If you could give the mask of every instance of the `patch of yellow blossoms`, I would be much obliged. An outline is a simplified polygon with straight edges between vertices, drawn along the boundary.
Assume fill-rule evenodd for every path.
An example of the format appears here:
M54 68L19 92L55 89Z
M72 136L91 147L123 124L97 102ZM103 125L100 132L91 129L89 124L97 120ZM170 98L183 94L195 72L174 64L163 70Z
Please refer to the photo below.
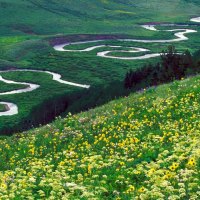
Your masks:
M0 199L53 199L126 199L157 200L200 199L199 177L200 165L199 159L200 153L200 134L200 77L194 78L148 90L117 101L112 102L108 105L74 116L70 114L65 120L58 119L54 124L23 134L18 134L10 138L0 140Z

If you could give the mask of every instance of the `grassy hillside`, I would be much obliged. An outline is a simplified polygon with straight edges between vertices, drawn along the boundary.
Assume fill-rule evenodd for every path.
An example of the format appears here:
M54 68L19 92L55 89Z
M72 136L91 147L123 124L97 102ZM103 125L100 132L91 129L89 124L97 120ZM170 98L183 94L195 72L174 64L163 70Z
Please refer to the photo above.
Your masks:
M187 21L191 16L199 15L200 9L198 1L172 0L163 1L155 0L148 2L145 0L128 0L124 1L120 0L98 0L94 1L88 0L33 0L18 0L14 1L10 0L0 0L0 16L1 20L0 25L1 26L0 35L13 35L30 34L35 35L48 34L97 33L122 33L126 32L133 33L139 33L137 29L133 29L135 24L147 22L151 21L172 22Z
M198 186L200 182L199 177L200 165L199 156L200 108L200 75L169 84L141 91L128 97L111 102L104 106L76 115L70 115L65 119L58 119L52 124L20 134L15 135L9 138L1 137L0 144L0 199L7 199L124 199L192 199L196 200L200 198Z

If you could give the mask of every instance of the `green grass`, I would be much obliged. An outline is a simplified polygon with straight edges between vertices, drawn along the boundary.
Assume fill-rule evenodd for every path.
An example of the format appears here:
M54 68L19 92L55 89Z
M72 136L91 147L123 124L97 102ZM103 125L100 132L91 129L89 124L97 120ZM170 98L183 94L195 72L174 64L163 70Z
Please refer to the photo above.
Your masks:
M75 115L70 114L64 119L58 119L52 124L36 129L9 137L1 137L0 144L0 198L19 199L30 198L35 199L59 198L74 199L157 199L199 199L198 186L200 182L198 174L200 169L199 154L199 127L200 75L180 81L141 91L128 97L113 101L101 107Z
M1 117L0 120L0 128L4 130L4 129L8 129L11 128L16 125L21 128L26 127L30 124L29 120L34 120L31 118L36 118L45 116L44 111L39 107L37 107L43 103L41 102L44 102L50 99L63 95L69 94L75 91L79 90L80 89L75 90L73 87L60 84L54 81L52 81L52 77L49 75L41 73L27 72L11 72L9 73L5 73L4 72L3 77L9 80L17 81L21 82L36 83L40 85L41 87L34 91L27 93L18 94L12 95L7 95L0 97L5 101L12 102L18 105L20 114L18 115L13 116L9 117ZM31 113L37 113L37 116L31 116ZM26 120L22 123L19 123L23 121L24 120ZM50 105L53 107L56 105ZM34 78L37 76L37 79ZM40 113L42 112L43 114Z
M0 112L2 112L6 110L4 105L1 105L0 103Z
M198 187L200 183L199 176L200 167L199 156L199 129L200 75L184 80L140 91L127 97L115 100L103 106L84 112L75 115L69 114L64 119L58 118L51 124L9 137L0 136L0 199L13 199L17 200L26 199L111 199L115 200L142 199L192 199L196 200L200 199ZM58 39L72 42L97 38L97 34L115 35L121 37L143 39L174 39L173 33L167 32L154 32L143 29L139 25L148 22L189 23L187 28L196 29L198 33L188 34L189 40L174 44L179 52L188 49L193 53L199 49L200 42L199 38L200 26L196 26L188 20L192 17L199 16L200 10L199 0L168 0L164 1L156 0L149 1L145 0L101 0L97 1L81 0L33 0L0 0L0 70L13 68L47 70L60 73L65 80L92 85L90 90L80 89L55 82L50 75L30 72L11 72L0 75L9 80L41 84L40 88L32 92L14 95L0 96L0 101L13 102L19 106L19 114L14 116L0 117L0 135L13 133L28 128L33 124L48 122L48 117L54 114L60 114L70 105L71 110L78 111L97 105L122 94L123 79L127 70L139 68L148 62L158 62L159 58L136 61L129 61L100 58L96 56L97 50L89 52L55 52L51 45ZM96 44L121 45L123 50L130 46L141 47L150 49L152 53L158 53L165 49L170 44L144 44L133 42L122 42L109 40ZM9 91L20 88L20 85L10 85L0 82L0 92ZM70 45L68 49L80 49L87 48L91 44ZM132 54L112 53L117 56L132 56ZM174 27L163 27L157 26L158 29L174 29ZM5 111L5 106L0 104L0 112ZM101 51L112 49L104 47Z
M1 19L0 26L0 69L21 68L27 68L43 70L47 70L60 73L65 80L91 85L92 89L98 87L98 92L102 93L115 82L121 83L126 73L129 69L135 69L139 68L148 62L154 63L159 61L159 57L147 60L133 61L116 60L97 57L96 54L99 50L111 50L107 47L89 52L55 52L50 44L58 38L64 38L63 41L69 41L73 42L83 40L92 40L99 37L98 34L116 35L120 37L144 39L170 39L174 38L173 33L167 32L157 32L146 30L140 27L140 24L148 22L190 23L188 27L199 31L198 33L188 34L189 40L174 44L179 52L188 49L193 53L199 49L199 38L200 26L195 26L189 22L190 18L199 14L200 9L198 1L168 1L162 2L155 0L150 3L144 0L130 1L94 1L60 0L59 2L52 0L48 2L44 0L28 1L17 0L14 2L10 0L6 1L0 0L0 15ZM45 103L47 99L55 98L68 95L70 98L74 93L78 100L70 101L71 106L83 107L81 102L87 102L90 97L80 100L80 96L77 97L77 90L81 95L88 92L81 89L60 84L51 80L47 75L26 74L21 76L21 73L11 73L4 76L17 81L27 81L31 83L42 84L41 88L29 93L1 97L1 101L7 101L15 103L19 106L19 114L11 117L0 117L0 135L7 126L11 128L11 132L15 132L11 127L17 125L23 127L32 117L37 118L33 110L39 110ZM124 50L129 46L141 47L150 49L152 53L157 53L167 48L168 44L144 44L133 42L122 42L110 40L103 42L99 42L96 44L122 45ZM69 45L68 49L82 49L90 46L91 44ZM141 54L121 53L111 53L111 55L120 56L142 55ZM173 29L174 27L158 27L158 29ZM7 89L10 85L4 85L1 90ZM79 34L90 34L88 35L81 35ZM105 100L103 95L101 98Z
M16 84L7 84L3 82L0 82L0 93L7 92L20 89L26 88L27 86L20 85Z
M139 68L148 62L154 63L159 61L159 58L154 58L146 60L130 61L108 59L95 56L98 51L110 50L112 49L107 47L89 52L56 52L43 40L33 39L35 40L29 40L19 43L15 43L6 52L5 57L11 62L17 65L18 68L28 68L42 70L47 70L60 73L65 80L85 84L90 84L92 87L101 86L104 91L103 84L105 88L115 81L121 82L123 80L126 73L129 69L135 69ZM2 100L16 103L19 107L19 114L8 118L4 117L0 117L0 129L2 130L13 125L23 123L25 118L30 118L36 108L43 104L47 99L52 98L54 93L59 96L68 94L69 96L76 92L78 88L63 85L53 81L46 75L41 75L37 76L34 72L32 76L27 78L26 75L22 75L19 73L7 73L4 77L10 80L34 83L39 85L41 82L41 76L45 79L41 88L32 92L28 93L2 97ZM152 51L148 53L155 53L160 52L164 49L166 49L169 44L142 44L134 42L122 42L110 40L105 42L99 42L96 44L118 45L122 45L124 50L128 46L148 48ZM176 43L176 49L179 51L183 51L188 47L192 52L198 49L197 34L193 35L189 35L190 40L185 42ZM133 54L129 53L113 53L110 55L121 56L137 56L142 54L140 53ZM77 45L77 49L83 49L91 46L91 44L84 44L80 45ZM75 49L75 45L73 45L68 47ZM61 88L58 93L58 88ZM84 89L79 90L84 92ZM54 87L51 85L57 85ZM34 98L31 98L33 94ZM85 99L81 100L85 102Z
M141 35L138 29L133 27L133 25L150 21L167 22L178 22L183 21L187 22L190 17L198 15L200 10L199 6L199 2L193 0L189 2L184 0L166 1L153 0L150 3L145 0L128 1L124 2L120 0L116 1L112 0L105 3L104 1L74 0L75 1L67 0L60 0L59 3L55 0L47 1L43 0L27 1L17 0L14 2L10 0L5 1L1 0L0 8L1 28L0 35L35 35L64 34L91 33L120 33L128 32L135 35Z

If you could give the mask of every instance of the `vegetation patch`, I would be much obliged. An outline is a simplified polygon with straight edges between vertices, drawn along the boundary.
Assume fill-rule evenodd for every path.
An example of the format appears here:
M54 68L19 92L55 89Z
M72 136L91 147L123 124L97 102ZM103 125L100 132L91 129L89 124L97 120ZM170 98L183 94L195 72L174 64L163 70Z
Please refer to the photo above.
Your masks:
M124 2L120 0L116 1L67 1L61 0L59 3L53 0L47 3L45 0L27 1L17 0L14 3L10 0L0 0L0 17L1 15L0 30L0 70L9 69L24 69L47 70L61 74L64 80L82 84L92 85L90 90L81 90L77 88L55 83L46 75L22 75L15 73L5 76L9 79L22 82L26 81L38 84L43 83L39 89L29 93L3 96L0 100L15 103L19 108L19 114L14 116L6 117L0 117L0 134L9 134L41 124L46 123L54 119L56 115L65 115L68 111L75 112L87 109L106 102L112 98L116 98L128 94L123 87L123 81L125 75L129 69L135 71L147 64L146 60L118 60L107 58L98 57L96 54L100 51L113 50L107 45L117 45L122 46L121 49L116 48L116 50L127 50L131 47L139 47L149 49L149 53L159 53L169 45L165 43L147 43L143 44L135 42L116 41L120 38L149 39L147 40L174 39L174 32L168 32L163 30L175 29L175 25L188 25L186 28L200 31L199 23L189 22L190 18L198 16L200 10L197 1L192 1L188 2L175 0L162 2L155 0L147 5L146 0L140 0ZM94 43L94 45L103 44L108 46L89 52L54 52L53 45L69 42L70 43L81 41L94 40L104 40L106 41ZM184 52L187 48L192 54L199 49L199 33L187 34L189 40L180 42L175 44L178 52ZM121 52L111 52L109 55L118 57L123 56L129 57L143 55ZM156 28L164 31L152 31L142 28L141 24L157 24ZM91 47L90 44L81 44L68 46L66 48L77 50ZM153 66L161 60L153 58L148 60ZM62 101L62 109L58 109L57 106ZM49 113L45 111L46 104L50 109ZM3 89L4 85L1 90L9 91L12 90ZM44 113L38 114L39 110ZM10 13L9 18L7 13ZM86 14L84 10L88 11Z
M139 92L128 97L111 102L107 105L76 115L69 114L66 119L57 119L53 124L21 134L17 134L9 138L2 137L0 141L0 198L21 199L30 197L35 199L56 198L77 199L75 198L89 199L93 198L100 199L159 199L168 198L199 199L198 187L199 183L198 173L200 169L199 156L199 126L200 76L191 78Z
M6 109L4 105L0 104L0 112L2 112L6 111Z
M20 85L16 84L7 84L3 82L0 82L0 93L9 92L14 90L23 89L27 87L27 86Z
M184 52L186 53L181 54L177 54L177 53L174 46L169 46L167 51L163 51L161 54L161 63L157 63L156 65L146 65L142 68L135 71L131 70L129 72L128 71L124 80L124 87L128 89L134 88L141 89L140 87L144 87L144 84L149 87L150 86L157 85L163 83L164 83L183 78L190 75L195 75L193 74L199 73L199 64L196 60L195 57L197 56L192 56L188 50Z

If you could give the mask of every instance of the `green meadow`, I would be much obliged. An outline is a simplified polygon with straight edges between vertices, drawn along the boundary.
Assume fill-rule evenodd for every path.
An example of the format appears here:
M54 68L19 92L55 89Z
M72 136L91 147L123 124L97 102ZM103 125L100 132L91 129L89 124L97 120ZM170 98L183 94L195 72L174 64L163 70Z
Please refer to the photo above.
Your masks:
M87 44L71 45L64 48L68 49L82 49L96 45L116 45L123 46L118 50L129 50L129 47L138 47L150 49L150 53L159 53L167 48L170 43L150 43L128 42L117 41L115 38L154 39L175 39L174 32L163 32L146 30L139 25L152 22L158 23L157 30L177 29L173 26L167 27L159 26L159 23L174 23L183 24L183 28L193 29L199 31L196 33L191 33L186 35L190 40L174 43L178 52L183 52L188 48L192 54L199 49L199 37L200 27L198 23L190 22L190 18L197 16L200 12L199 2L195 1L166 1L162 2L155 0L148 3L144 0L140 1L123 1L119 0L115 1L69 1L60 0L59 3L53 0L49 1L41 0L31 1L27 1L18 0L14 2L9 0L7 1L0 0L0 15L1 19L0 26L0 70L7 69L25 69L46 70L58 73L62 75L62 79L77 83L91 85L89 90L66 85L53 81L50 75L33 72L11 72L1 74L3 78L10 80L40 84L40 88L31 92L13 95L8 95L0 96L0 101L13 102L18 106L19 110L18 115L6 117L0 117L0 134L8 134L29 128L31 125L38 126L54 119L50 115L60 115L62 112L64 117L68 111L75 112L87 109L106 102L112 99L127 94L123 90L123 80L128 69L137 69L141 67L145 64L159 62L159 57L143 60L122 60L97 57L96 54L100 51L108 51L114 49L109 47L104 47L88 52L59 52L54 50L52 46L58 42L72 42L98 39L107 37L104 35L111 36L108 40L91 44ZM24 87L21 85L13 85L0 82L0 92L5 92ZM128 57L145 55L142 53L131 53L113 52L108 55L115 56L124 56ZM63 104L62 109L58 108L61 100L63 98ZM51 111L46 113L47 106Z
M0 137L0 199L70 199L111 199L115 200L132 199L175 199L179 200L186 199L198 200L200 196L198 187L199 183L200 157L199 150L199 126L200 76L198 76L141 91L124 98L113 101L103 106L75 115L69 113L65 119L59 118L53 123L46 126L9 137Z
M191 17L199 15L199 2L194 0L190 1L181 0L167 1L152 0L150 3L145 0L134 0L136 1L128 0L124 1L120 0L99 1L79 0L59 0L59 3L55 0L45 1L47 0L17 0L14 2L10 0L5 1L1 0L0 5L1 10L0 14L1 22L1 35L3 36L14 35L12 36L21 35L39 35L62 34L93 33L91 34L116 33L126 33L136 35L144 35L149 37L149 34L156 34L154 33L150 33L138 28L137 24L148 22L165 22L184 23L188 22Z
M200 17L200 5L199 0L133 0L0 0L0 72L1 77L17 83L9 84L0 80L0 102L7 102L15 104L18 109L18 114L10 116L1 116L1 112L8 111L8 106L0 104L0 200L80 200L199 200L200 170L200 103L200 57L200 23L190 21L191 18ZM192 29L198 31L184 35L190 39L177 42L147 43L128 41L121 41L117 39L164 40L171 40L176 38L174 34L181 31L165 31L173 29ZM37 84L39 88L30 92L9 95L4 93L29 87L16 82ZM117 59L117 57L133 57L159 53L168 49L168 54L148 59L134 60ZM88 89L58 82L64 80L84 85L91 85ZM53 46L64 43L71 43L63 49L71 51L56 51ZM140 27L145 24L156 24L155 28L162 31L153 31ZM101 57L96 54L111 51L106 55L116 57L115 59ZM136 48L148 49L148 52L128 52ZM104 40L91 43L73 44L74 42L91 41L92 40ZM57 79L44 71L60 74L62 80L56 75ZM77 51L87 49L94 46L102 46L89 51ZM41 72L31 71L14 71L18 69L23 70L38 70ZM179 54L173 53L174 47Z
M0 112L5 111L5 106L4 105L0 105Z

